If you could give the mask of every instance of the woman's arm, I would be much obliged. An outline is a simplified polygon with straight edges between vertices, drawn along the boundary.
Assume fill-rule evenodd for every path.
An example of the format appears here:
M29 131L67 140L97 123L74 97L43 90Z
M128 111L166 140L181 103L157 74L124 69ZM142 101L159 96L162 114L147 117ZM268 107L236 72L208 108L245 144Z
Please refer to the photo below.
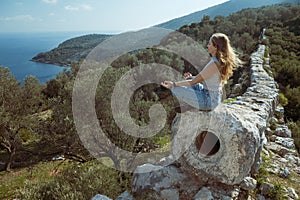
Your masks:
M175 86L189 86L194 85L203 81L204 81L204 80L200 73L192 79L185 80L181 81L175 82Z
M201 77L200 73L192 79L185 80L176 82L170 81L164 81L160 84L163 86L170 89L170 88L178 86L189 86L202 82L204 80L202 76Z
M192 79L175 82L169 81L165 81L160 84L165 87L170 89L171 88L177 86L189 86L194 85L198 83L200 83L209 78L215 73L219 73L219 71L217 65L213 62L209 62L199 74Z

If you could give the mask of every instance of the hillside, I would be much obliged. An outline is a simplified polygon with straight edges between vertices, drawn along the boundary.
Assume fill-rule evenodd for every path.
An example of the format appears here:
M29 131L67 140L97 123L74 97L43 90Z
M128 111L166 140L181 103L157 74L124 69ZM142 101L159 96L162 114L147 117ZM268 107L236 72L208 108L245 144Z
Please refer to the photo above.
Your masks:
M112 35L94 34L91 34L77 37L67 40L59 45L58 47L51 50L52 51L44 52L40 53L31 59L31 61L45 63L53 64L62 66L69 65L73 62L76 62L80 60L85 58L91 50L104 40ZM158 27L176 30L185 25L188 25L192 23L199 23L204 16L208 16L212 19L216 16L227 16L242 9L247 8L254 8L266 5L270 5L283 2L299 2L296 0L262 0L258 1L246 0L231 0L226 2L191 14L171 20L161 24L156 25L155 27Z
M32 58L32 61L37 62L45 63L49 63L62 66L69 65L74 61L78 61L86 57L90 51L100 43L109 37L111 36L109 35L97 34L88 34L90 35L86 35L78 37L77 37L67 40L59 45L57 48L55 48L48 52L39 53L39 54Z
M173 19L164 23L162 23L155 26L158 27L176 30L177 29L184 25L188 25L192 23L199 23L200 21L205 15L210 16L210 18L213 18L220 15L223 16L227 16L231 14L232 13L236 12L245 8L255 8L267 5L270 5L285 2L299 2L296 0L262 0L258 1L248 0L231 0L224 3L199 11L193 13L185 16Z

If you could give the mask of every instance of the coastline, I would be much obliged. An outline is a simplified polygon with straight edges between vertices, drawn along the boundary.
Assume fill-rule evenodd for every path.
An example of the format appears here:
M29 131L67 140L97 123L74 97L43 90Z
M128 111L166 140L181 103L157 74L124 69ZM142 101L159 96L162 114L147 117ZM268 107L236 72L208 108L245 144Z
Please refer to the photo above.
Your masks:
M33 58L29 60L32 62L44 64L49 64L61 67L70 67L71 65L71 63L69 64L57 62L53 62L45 60L33 59Z
M78 62L83 59L97 46L102 42L107 39L114 35L102 34L86 34L88 35L84 35L68 39L62 42L56 47L51 49L51 50L44 52L37 53L34 57L31 58L31 61L46 64L51 64L64 67L69 67L72 63L77 62Z
M76 33L64 32L66 33L34 33L24 33L0 33L0 44L1 42L0 51L1 56L0 59L0 66L9 68L9 69L16 80L22 82L29 76L33 76L37 78L42 84L54 78L66 68L70 67L69 63L56 62L45 60L36 60L32 58L41 52L45 52L55 48L61 43L66 40L77 35Z

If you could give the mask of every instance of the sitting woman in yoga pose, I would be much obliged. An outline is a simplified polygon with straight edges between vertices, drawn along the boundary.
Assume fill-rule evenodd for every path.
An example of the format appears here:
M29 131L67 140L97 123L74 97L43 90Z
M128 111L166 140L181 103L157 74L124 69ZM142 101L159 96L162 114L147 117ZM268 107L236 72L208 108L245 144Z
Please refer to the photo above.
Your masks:
M221 33L214 33L211 37L207 46L208 52L212 58L210 60L197 76L192 76L189 72L184 74L184 78L185 80L177 82L171 81L164 81L160 84L164 87L170 89L174 96L176 96L180 100L200 110L205 110L207 111L215 109L221 101L223 93L222 92L222 88L229 78L233 73L234 68L235 68L242 64L242 62L237 56L230 44L230 40L225 34Z

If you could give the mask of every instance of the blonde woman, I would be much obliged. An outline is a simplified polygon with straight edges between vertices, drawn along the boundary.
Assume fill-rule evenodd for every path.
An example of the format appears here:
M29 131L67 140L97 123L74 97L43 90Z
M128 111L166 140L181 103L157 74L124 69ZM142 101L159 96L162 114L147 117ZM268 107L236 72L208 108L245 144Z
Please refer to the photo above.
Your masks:
M221 101L222 97L222 88L232 74L234 69L242 63L237 56L234 51L230 44L230 40L225 34L221 33L214 33L211 37L207 46L208 52L212 58L210 60L199 74L193 77L190 73L185 73L184 76L185 80L177 82L171 81L163 81L161 85L171 90L174 96L190 105L200 110L211 110L217 107Z

